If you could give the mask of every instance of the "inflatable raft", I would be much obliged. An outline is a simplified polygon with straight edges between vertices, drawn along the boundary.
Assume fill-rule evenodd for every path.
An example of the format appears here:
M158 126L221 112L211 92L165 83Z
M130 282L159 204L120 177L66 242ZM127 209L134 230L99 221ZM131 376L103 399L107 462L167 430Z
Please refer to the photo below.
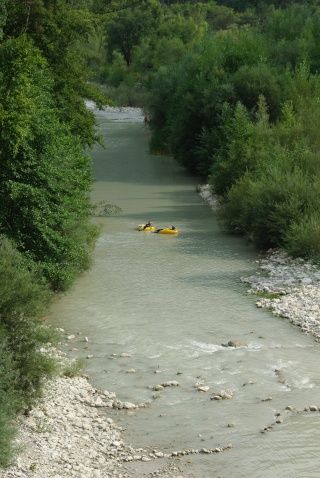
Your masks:
M165 229L161 229L158 231L154 231L157 232L159 234L178 234L179 230L177 229L163 228Z
M145 224L144 226L144 224L141 224L137 226L137 230L142 231L154 231L155 227L153 226L148 227L144 229Z

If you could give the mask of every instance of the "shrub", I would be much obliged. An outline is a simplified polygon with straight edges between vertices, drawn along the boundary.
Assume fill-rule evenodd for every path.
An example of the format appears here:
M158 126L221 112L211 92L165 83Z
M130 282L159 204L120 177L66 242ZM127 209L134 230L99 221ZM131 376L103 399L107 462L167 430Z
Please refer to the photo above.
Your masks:
M13 424L13 419L17 410L19 407L19 403L17 394L14 390L17 378L17 374L13 367L12 360L12 355L6 345L1 328L0 331L0 431L0 466L6 466L10 461L14 451L12 443L16 430Z
M288 253L294 257L302 256L308 258L314 258L319 260L320 256L320 212L316 211L306 218L302 218L300 222L295 222L291 224L289 229L284 236L285 247Z
M35 398L41 394L41 386L44 378L52 376L56 370L56 365L54 360L41 350L48 342L52 342L56 339L54 331L43 323L41 317L47 306L50 296L50 292L39 271L29 271L21 255L12 246L7 239L1 238L0 245L0 288L2 292L0 299L0 344L4 347L9 358L6 362L1 363L6 373L1 374L2 378L7 375L10 379L6 380L5 391L10 384L10 393L16 394L22 406L30 406Z
M62 375L72 378L72 377L76 377L81 375L85 367L85 363L84 359L78 359L70 361L67 365L65 365L62 369Z
M317 254L316 239L317 233L316 218L320 209L319 182L307 176L298 168L289 169L285 163L268 165L259 177L247 175L236 183L227 194L227 199L222 211L229 229L237 228L251 239L255 245L263 249L267 249L271 247L282 247L286 245L290 248L290 252L295 251L295 255L299 254L308 255L312 254L312 250ZM303 225L308 226L309 231L313 231L314 239L307 241L307 235L303 231ZM301 247L303 238L305 248Z

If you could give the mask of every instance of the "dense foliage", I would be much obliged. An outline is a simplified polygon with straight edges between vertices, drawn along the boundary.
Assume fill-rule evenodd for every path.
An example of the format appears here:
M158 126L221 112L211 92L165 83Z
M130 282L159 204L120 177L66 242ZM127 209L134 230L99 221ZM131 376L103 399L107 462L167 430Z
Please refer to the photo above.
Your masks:
M6 465L12 456L13 420L17 412L29 408L41 392L44 379L55 373L56 363L44 351L48 343L55 340L55 335L42 319L54 291L66 290L80 273L89 266L91 250L98 231L90 220L92 209L90 194L92 183L91 161L87 151L97 140L94 115L86 108L85 99L89 98L100 104L107 101L99 91L88 82L89 72L77 44L94 31L94 20L85 2L61 0L1 0L0 5L0 178L0 349L0 465Z

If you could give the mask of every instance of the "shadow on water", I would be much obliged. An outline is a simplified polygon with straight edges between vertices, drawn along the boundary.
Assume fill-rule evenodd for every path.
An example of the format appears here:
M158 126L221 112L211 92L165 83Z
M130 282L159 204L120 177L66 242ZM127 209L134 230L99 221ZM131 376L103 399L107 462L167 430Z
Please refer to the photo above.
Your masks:
M168 186L173 185L177 187L184 185L188 182L195 185L195 178L177 163L171 159L165 156L156 156L149 153L148 148L145 144L145 138L140 138L140 131L136 132L136 127L134 124L132 138L124 144L122 149L119 149L119 141L116 137L114 149L110 143L110 139L105 139L109 144L106 150L100 147L96 147L93 151L94 158L93 165L96 181L110 181L110 169L112 172L112 180L116 182L142 186L146 185L159 186L164 185ZM123 149L128 149L125 155L123 155ZM119 134L120 139L123 134L122 130ZM138 156L139 160L135 160Z

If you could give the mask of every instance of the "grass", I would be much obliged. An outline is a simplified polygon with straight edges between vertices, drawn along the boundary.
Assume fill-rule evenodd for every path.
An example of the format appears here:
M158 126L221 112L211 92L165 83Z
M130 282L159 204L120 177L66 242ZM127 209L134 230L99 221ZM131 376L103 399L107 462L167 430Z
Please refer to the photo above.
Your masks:
M285 294L276 293L272 293L258 292L256 295L263 298L270 299L277 299L284 295Z
M62 369L62 370L61 374L66 377L72 378L74 377L81 376L85 367L85 360L81 358L70 361L67 365L65 365Z

